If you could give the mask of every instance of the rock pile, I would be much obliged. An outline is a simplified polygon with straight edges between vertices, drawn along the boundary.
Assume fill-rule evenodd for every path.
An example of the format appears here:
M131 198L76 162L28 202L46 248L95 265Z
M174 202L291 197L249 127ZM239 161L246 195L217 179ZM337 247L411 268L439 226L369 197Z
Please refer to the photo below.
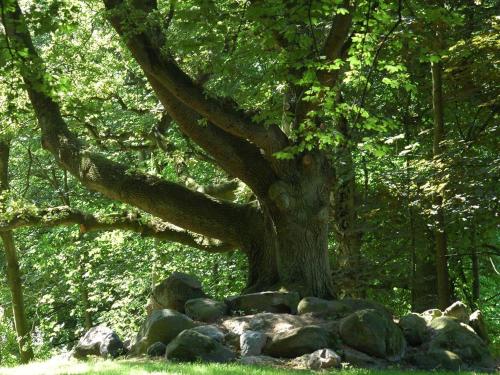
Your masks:
M480 311L471 314L463 303L456 302L444 311L433 309L420 314L412 313L396 320L384 306L368 300L352 299L330 301L309 297L299 300L298 294L285 292L266 292L230 297L223 301L212 300L204 293L198 280L186 274L175 273L157 287L148 307L148 315L136 337L132 341L127 355L138 356L163 357L172 361L238 362L242 364L284 366L317 370L347 366L381 368L398 366L409 369L442 369L455 371L465 369L492 369L495 365L488 347L488 336ZM74 348L74 355L80 358L90 355L109 356L114 357L127 351L116 334L108 328L100 326L91 329Z

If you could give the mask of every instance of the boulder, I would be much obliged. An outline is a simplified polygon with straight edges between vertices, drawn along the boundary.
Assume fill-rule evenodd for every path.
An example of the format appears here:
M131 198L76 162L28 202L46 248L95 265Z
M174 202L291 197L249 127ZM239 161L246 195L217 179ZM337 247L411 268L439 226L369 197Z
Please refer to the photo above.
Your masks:
M462 361L472 366L486 368L494 366L494 361L485 342L478 336L472 328L465 324L461 323L454 318L444 316L435 319L429 324L434 333L429 345L429 350L432 351L446 350L454 353L459 356Z
M303 314L311 313L315 315L327 316L335 318L344 317L356 311L364 309L373 309L378 311L390 318L392 318L392 313L382 305L373 301L362 299L354 299L348 298L341 300L326 300L315 297L306 297L299 302L298 309L298 314L302 315Z
M265 354L275 357L290 358L298 357L304 354L311 353L319 349L326 348L336 345L335 337L323 328L317 326L311 325L309 326L301 327L276 334L271 341L267 343L263 350Z
M385 315L376 310L370 309L360 310L348 316L341 321L340 326L340 335L344 343L356 349L371 355L393 361L401 359L405 352L406 346L406 342L403 334L400 328L390 319Z
M240 342L241 356L256 356L260 355L268 339L267 335L263 333L255 331L245 331L240 337Z
M452 352L445 350L441 350L433 350L426 352L419 352L412 356L408 358L408 361L420 369L427 370L438 370L459 371L462 365L462 361L459 356Z
M161 342L166 345L176 337L181 332L186 329L192 328L196 325L189 317L174 310L166 309L161 310L155 310L145 321L141 327L131 351L132 356L145 353L148 347L157 342Z
M460 301L457 301L448 307L443 313L444 316L447 316L452 317L456 319L460 322L466 324L470 323L469 322L469 317L470 313L468 308L465 304Z
M477 310L469 316L469 326L471 326L477 334L478 336L482 338L485 343L489 345L490 341L487 328L484 319L480 310Z
M201 361L206 362L216 362L220 363L229 362L235 359L235 354L229 349L214 339L191 329L189 329L182 332L172 341L167 345L166 352L167 359L176 361L187 362Z
M405 337L408 343L413 346L417 346L422 344L427 340L429 331L428 330L426 321L423 317L418 314L414 313L410 313L399 320L399 325L402 330Z
M307 363L307 368L314 370L320 370L324 369L337 368L341 367L341 357L334 351L330 349L320 349L310 354Z
M203 326L199 326L192 328L192 330L210 337L217 341L222 343L223 342L225 338L225 334L224 333L221 329L214 325L201 325Z
M346 346L342 346L342 356L343 360L353 366L364 368L383 368L385 364L384 360L372 357L367 354Z
M192 276L184 273L175 272L155 287L150 298L147 308L148 316L155 310L168 309L172 309L183 313L186 301L197 298L203 298L207 295L202 291L202 286L199 280Z
M72 353L75 358L84 358L90 355L100 356L105 358L110 357L114 358L123 353L124 349L123 343L115 332L108 327L100 325L92 328L82 337L73 349Z
M160 342L156 342L147 348L147 355L150 357L161 357L165 355L166 350L166 346L164 343Z
M231 314L245 315L254 314L262 312L279 313L289 313L294 314L297 312L297 308L300 298L298 293L290 292L285 292L269 291L265 292L255 293L229 297L226 299L226 303L230 310Z
M245 356L238 360L238 363L245 365L260 366L280 366L286 364L283 360L276 358L268 356L263 355L260 355L256 356Z
M195 320L204 322L208 323L212 323L218 320L223 316L227 314L227 307L225 303L206 298L197 298L186 301L185 306L185 313L191 318Z

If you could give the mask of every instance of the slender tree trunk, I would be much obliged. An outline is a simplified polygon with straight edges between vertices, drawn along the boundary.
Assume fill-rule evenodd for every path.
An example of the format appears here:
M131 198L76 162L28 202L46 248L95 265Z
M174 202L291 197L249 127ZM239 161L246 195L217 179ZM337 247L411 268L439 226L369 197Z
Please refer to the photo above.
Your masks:
M78 244L79 248L75 255L75 259L78 275L79 290L83 311L83 318L84 328L88 330L93 327L93 323L92 308L91 302L89 298L89 294L88 281L85 276L86 272L86 266L89 264L87 244L87 241L89 241L88 235L80 234Z
M20 359L21 363L26 363L32 360L34 356L31 344L30 332L25 310L22 286L22 279L13 234L11 230L6 232L0 232L0 237L2 240L5 253L7 276L8 285L11 293L13 314L19 349ZM8 189L9 182L8 173L8 164L10 147L8 142L0 141L0 192Z
M443 188L436 192L434 198L434 205L436 210L434 235L435 241L436 273L437 277L438 303L439 308L443 309L449 306L451 298L450 293L450 285L447 261L447 243L445 223L445 218L443 206ZM434 117L434 128L433 151L434 160L437 165L442 153L442 143L444 139L444 106L442 88L442 62L431 62L433 107ZM436 186L439 186L440 179L438 177Z
M480 277L479 260L477 252L476 235L476 226L474 218L471 227L471 250L472 272L472 300L476 308L480 297Z
M358 227L357 213L358 209L358 205L356 201L356 192L355 169L350 145L351 137L347 121L342 117L338 122L336 128L343 135L344 139L340 145L336 156L335 171L336 179L333 192L332 204L333 208L333 231L336 243L336 266L341 269L348 270L350 275L357 275L360 269L361 255L360 251L361 247L361 232ZM350 295L357 295L356 290L359 282L351 279L349 288L345 292ZM365 174L365 181L367 181L367 174Z

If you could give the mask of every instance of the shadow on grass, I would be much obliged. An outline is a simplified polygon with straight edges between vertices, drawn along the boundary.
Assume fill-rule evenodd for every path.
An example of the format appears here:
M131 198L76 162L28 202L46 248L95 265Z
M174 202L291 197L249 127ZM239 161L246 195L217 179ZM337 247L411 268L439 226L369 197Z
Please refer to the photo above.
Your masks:
M180 363L175 363L162 361L140 360L123 360L119 361L94 362L84 374L109 375L130 375L153 374L168 374L191 375L273 375L296 374L314 374L310 371L286 369L278 369L270 367L265 367L245 366L233 364L226 364Z
M262 367L233 364L180 363L169 362L162 360L140 359L118 360L113 361L93 359L88 361L77 361L73 360L67 361L50 360L45 362L37 362L12 368L0 368L0 375L72 375L76 374L95 375L159 375L163 374L180 375L276 375L295 374L299 375L318 374L318 372L268 367ZM353 369L327 371L331 374L337 373L341 375L437 375L452 374L439 371L427 372L421 371L381 370ZM473 375L479 373L471 372L461 372L460 375Z

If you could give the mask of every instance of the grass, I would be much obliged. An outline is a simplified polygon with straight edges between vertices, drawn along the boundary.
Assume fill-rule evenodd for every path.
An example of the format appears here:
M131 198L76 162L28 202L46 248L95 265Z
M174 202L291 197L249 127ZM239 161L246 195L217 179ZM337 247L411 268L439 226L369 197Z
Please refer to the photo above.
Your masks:
M155 375L160 374L183 375L276 375L295 374L300 375L317 374L319 372L280 369L268 367L253 367L234 364L187 364L171 363L163 361L141 360L118 360L114 361L94 360L84 362L73 360L61 360L53 359L45 362L35 362L27 365L10 368L0 368L0 375L64 375L68 374L125 375ZM393 370L378 371L359 369L352 369L340 371L331 371L344 375L429 375L452 374L443 372L430 372L416 371L408 372ZM459 374L468 375L478 374L473 372L462 372Z

